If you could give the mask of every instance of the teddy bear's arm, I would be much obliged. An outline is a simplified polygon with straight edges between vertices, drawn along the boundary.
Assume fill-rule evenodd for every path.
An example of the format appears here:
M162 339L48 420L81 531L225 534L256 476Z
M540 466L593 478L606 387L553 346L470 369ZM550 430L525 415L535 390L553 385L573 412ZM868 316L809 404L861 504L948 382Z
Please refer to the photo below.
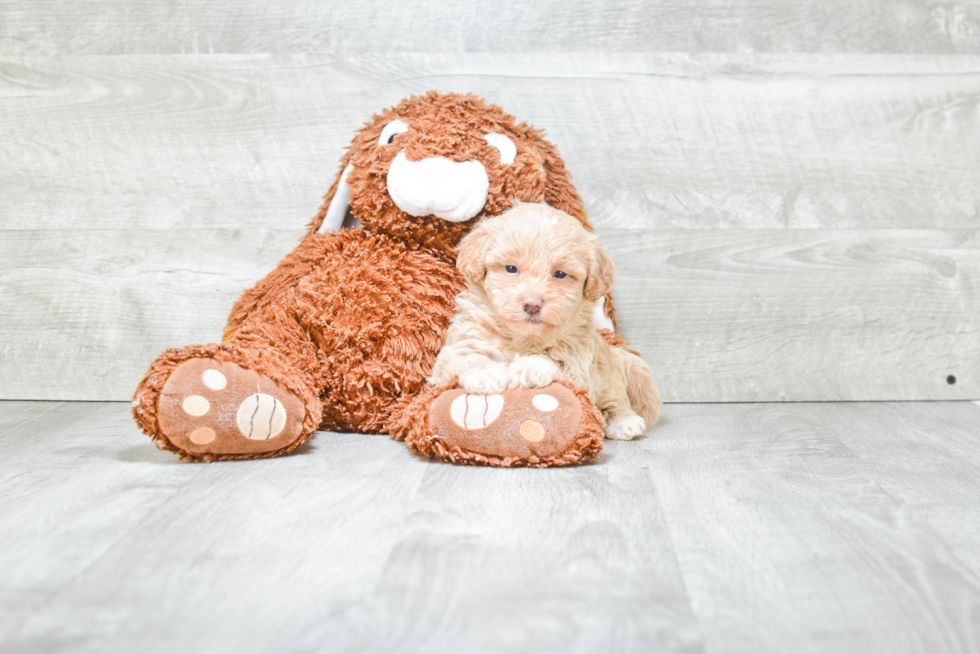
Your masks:
M290 288L294 286L320 264L330 246L330 238L322 235L311 235L304 238L268 275L242 294L234 304L223 332L222 342L228 342L248 318L272 303Z

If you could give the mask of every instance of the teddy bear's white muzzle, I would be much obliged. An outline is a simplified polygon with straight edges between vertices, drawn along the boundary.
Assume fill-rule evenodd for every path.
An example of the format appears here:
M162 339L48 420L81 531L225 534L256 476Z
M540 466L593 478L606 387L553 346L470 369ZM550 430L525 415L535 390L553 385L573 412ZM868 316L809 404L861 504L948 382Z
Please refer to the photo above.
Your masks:
M387 186L390 197L401 210L413 216L433 215L451 222L463 222L479 214L486 202L489 185L488 177L484 166L478 161L455 162L442 157L427 158L417 162L410 161L400 152L391 163L387 177Z

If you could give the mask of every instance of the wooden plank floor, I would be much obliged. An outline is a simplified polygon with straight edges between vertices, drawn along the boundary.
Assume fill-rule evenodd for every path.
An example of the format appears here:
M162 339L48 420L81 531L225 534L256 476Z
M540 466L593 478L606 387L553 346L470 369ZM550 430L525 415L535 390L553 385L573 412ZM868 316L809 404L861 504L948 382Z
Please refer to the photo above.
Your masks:
M636 443L610 443L596 463L569 470L503 470L455 467L421 460L387 437L322 433L295 455L277 460L189 465L157 450L133 426L126 403L73 403L0 401L0 651L8 652L504 652L980 652L980 406L971 402L823 404L673 404L649 438Z

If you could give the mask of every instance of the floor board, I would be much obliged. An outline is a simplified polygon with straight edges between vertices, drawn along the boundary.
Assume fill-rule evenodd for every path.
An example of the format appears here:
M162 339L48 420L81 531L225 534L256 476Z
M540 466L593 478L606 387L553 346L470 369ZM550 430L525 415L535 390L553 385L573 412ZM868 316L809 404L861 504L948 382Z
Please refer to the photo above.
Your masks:
M980 452L980 410L971 403L671 405L671 418L656 437L643 443L694 609L702 622L708 651L835 652L977 652L980 559L970 552L980 546L980 477L972 463ZM946 478L968 468L973 473L959 474L955 494ZM933 503L943 507L938 513L926 507Z
M609 652L971 652L980 647L980 406L967 402L918 403L666 405L662 424L640 443L610 443L596 463L569 470L501 470L447 466L420 459L386 437L322 433L295 455L275 460L189 465L155 449L131 422L126 403L61 403L0 401L0 567L0 650L23 652L292 651L491 652L514 651Z

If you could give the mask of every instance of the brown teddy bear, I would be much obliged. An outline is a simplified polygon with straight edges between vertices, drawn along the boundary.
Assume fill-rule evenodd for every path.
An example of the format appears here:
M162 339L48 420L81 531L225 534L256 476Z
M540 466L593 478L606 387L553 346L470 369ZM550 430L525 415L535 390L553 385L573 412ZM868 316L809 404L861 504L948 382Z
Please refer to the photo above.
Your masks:
M579 219L589 229L586 214L558 153L539 131L474 96L428 92L383 111L359 130L342 160L339 173L304 238L268 276L242 295L232 310L222 343L167 349L153 363L133 396L133 416L158 447L192 460L259 458L287 454L309 439L316 429L392 434L420 453L456 462L498 465L565 465L594 457L602 448L602 418L583 392L559 382L545 390L556 400L544 416L525 390L508 391L494 414L478 424L454 420L452 407L461 389L425 387L425 380L443 342L463 280L455 266L454 247L479 219L504 212L514 201L544 202ZM614 311L609 300L604 311L611 321Z

